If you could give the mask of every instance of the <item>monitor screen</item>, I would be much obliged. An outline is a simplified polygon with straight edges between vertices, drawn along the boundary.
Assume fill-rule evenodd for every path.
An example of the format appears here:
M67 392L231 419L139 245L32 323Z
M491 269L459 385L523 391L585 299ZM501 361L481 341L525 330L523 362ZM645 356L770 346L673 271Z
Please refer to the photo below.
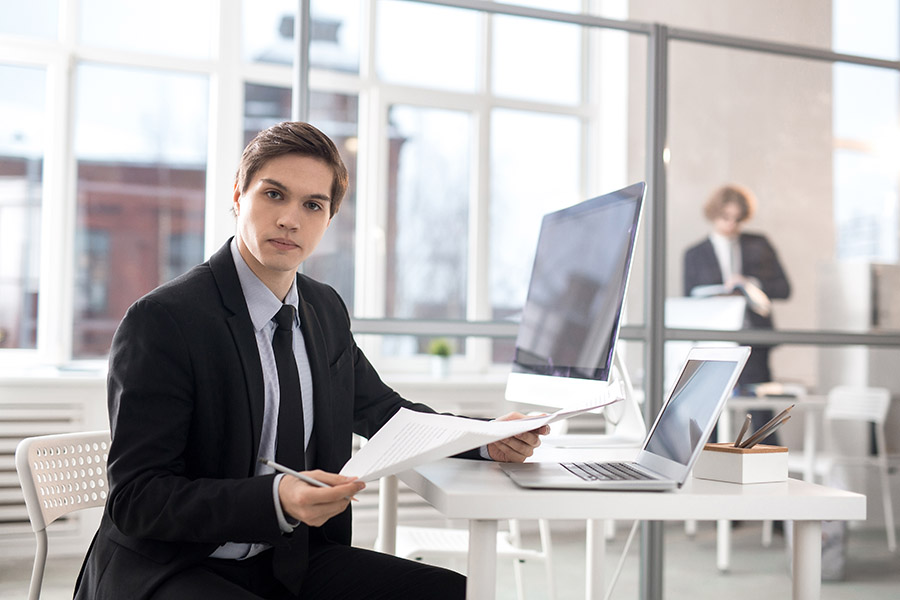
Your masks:
M518 333L512 371L507 389L507 399L551 405L570 405L568 401L535 401L509 394L518 374L564 379L607 382L611 370L625 292L632 259L645 188L645 183L639 183L549 214L543 218L527 296Z
M606 380L610 368L639 217L641 193L633 186L622 191L592 199L547 215L543 219L527 297L517 338L514 371L556 376Z

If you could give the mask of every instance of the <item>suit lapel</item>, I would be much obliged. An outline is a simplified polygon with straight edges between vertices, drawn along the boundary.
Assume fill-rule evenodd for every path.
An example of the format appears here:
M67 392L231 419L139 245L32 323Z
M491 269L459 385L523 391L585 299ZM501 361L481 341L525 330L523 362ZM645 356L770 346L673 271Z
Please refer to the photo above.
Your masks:
M250 416L252 448L252 457L258 453L265 406L264 383L256 339L249 313L231 253L230 240L209 259L210 266L220 292L223 304L232 314L225 320L232 334L245 376ZM254 473L255 465L251 458L249 474ZM230 407L239 411L241 407Z
M704 268L709 272L710 283L724 283L724 278L712 243L708 238L703 245Z
M314 421L311 443L315 445L314 452L319 461L314 467L326 468L328 458L334 455L332 436L327 433L332 431L332 410L328 403L331 396L330 379L327 361L328 353L324 343L324 335L314 308L304 300L298 277L299 314L313 382L313 397Z
M754 272L754 268L748 267L749 262L754 261L756 257L754 256L750 247L750 238L745 235L744 233L739 234L738 243L741 255L741 273Z

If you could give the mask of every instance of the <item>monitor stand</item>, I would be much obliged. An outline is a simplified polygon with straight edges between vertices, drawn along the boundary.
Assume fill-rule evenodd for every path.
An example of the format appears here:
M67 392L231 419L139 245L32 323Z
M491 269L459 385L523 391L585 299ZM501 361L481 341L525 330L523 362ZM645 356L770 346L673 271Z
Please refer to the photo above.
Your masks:
M542 443L552 448L618 448L639 447L644 441L647 431L638 396L634 389L618 348L614 354L612 385L616 382L620 384L624 394L624 400L604 409L604 413L607 423L607 434L562 434L545 436Z

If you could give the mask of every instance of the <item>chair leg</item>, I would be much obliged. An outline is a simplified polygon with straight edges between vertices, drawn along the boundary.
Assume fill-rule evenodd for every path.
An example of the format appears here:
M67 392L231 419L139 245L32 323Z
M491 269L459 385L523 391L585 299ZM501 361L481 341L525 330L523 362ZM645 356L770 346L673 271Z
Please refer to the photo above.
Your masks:
M32 575L29 587L29 591L28 600L39 600L41 592L42 582L47 555L48 541L46 530L35 531L36 549Z
M525 600L525 592L524 577L522 565L523 560L513 559L513 568L518 600ZM509 521L509 530L510 542L516 547L521 548L521 530L518 521L514 519Z
M885 515L885 524L888 541L888 547L891 552L895 552L897 548L895 527L893 513L893 508L890 485L888 461L887 460L887 445L883 425L881 425L875 432L878 457L877 457L882 489L882 499Z
M684 523L685 530L685 534L689 537L695 537L697 530L697 520L686 520Z
M605 539L608 541L612 541L616 534L616 521L612 519L607 519L603 521L604 525L604 529Z
M762 547L770 547L772 542L773 532L773 521L769 520L762 521Z
M880 471L882 491L882 500L884 508L884 516L889 550L894 553L897 548L896 535L893 512L892 498L891 493L887 465L885 459L880 466Z
M540 519L538 523L542 550L545 557L545 568L548 590L548 600L555 600L555 582L553 574L553 562L552 543L550 525L549 521L545 519Z

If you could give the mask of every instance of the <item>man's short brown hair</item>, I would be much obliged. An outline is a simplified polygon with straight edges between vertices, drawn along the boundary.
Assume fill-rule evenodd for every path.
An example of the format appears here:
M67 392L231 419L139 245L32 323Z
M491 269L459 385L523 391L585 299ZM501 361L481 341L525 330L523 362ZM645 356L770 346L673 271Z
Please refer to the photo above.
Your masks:
M749 189L743 186L735 184L729 184L716 189L709 197L704 206L704 214L709 221L715 220L721 213L724 208L727 204L734 204L738 206L741 212L739 222L743 222L749 219L754 215L756 208L756 197Z
M307 123L301 122L282 122L258 133L244 149L235 180L236 187L241 193L245 192L255 174L271 159L282 155L293 154L318 158L332 168L334 175L331 190L330 214L332 218L338 211L349 184L348 172L333 141L318 129Z

